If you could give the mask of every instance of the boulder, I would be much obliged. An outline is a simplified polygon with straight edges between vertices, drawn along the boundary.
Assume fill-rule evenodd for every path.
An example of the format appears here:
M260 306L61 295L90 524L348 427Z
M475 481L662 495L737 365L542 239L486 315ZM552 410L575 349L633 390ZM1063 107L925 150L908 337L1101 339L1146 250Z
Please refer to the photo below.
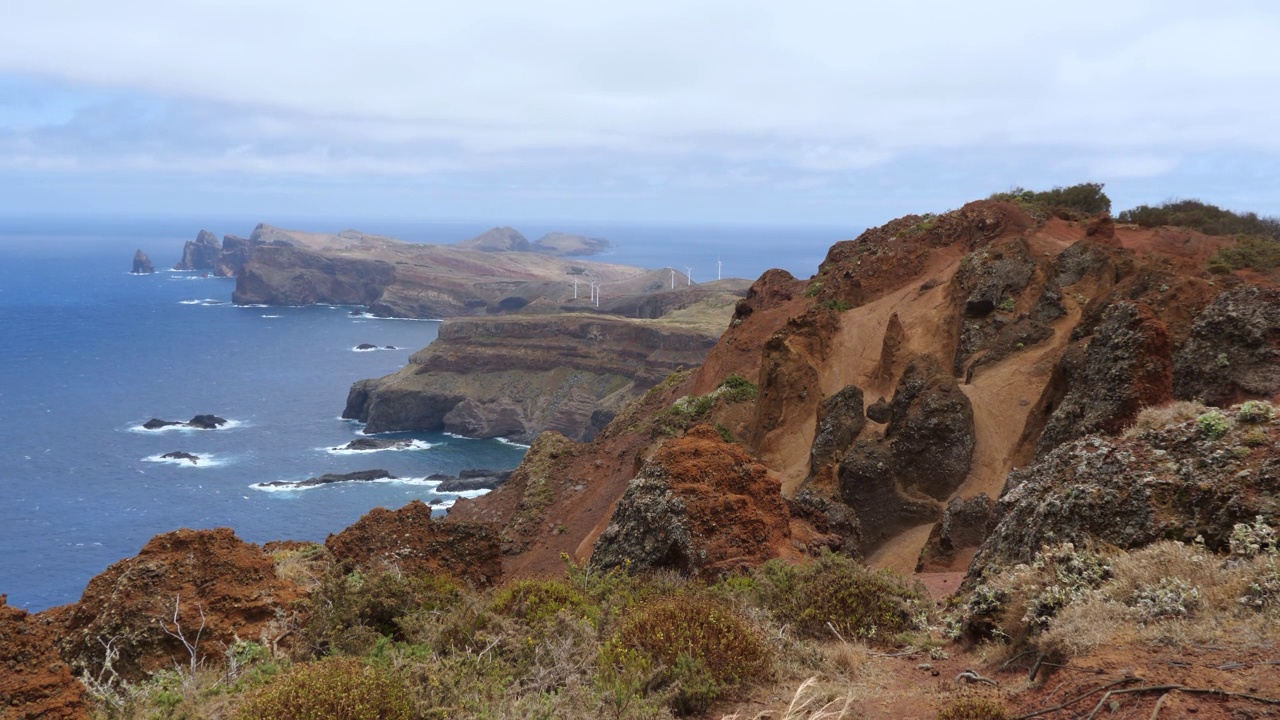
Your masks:
M132 268L131 272L134 274L150 274L155 272L154 266L147 255L139 248L133 257L132 264Z
M789 513L776 482L739 444L726 443L710 425L697 425L683 437L666 442L641 468L618 502L608 526L596 541L590 562L603 568L626 567L633 571L667 568L703 578L716 578L727 572L753 567L790 551Z
M298 588L290 581L277 577L272 558L256 545L242 542L229 527L210 530L180 530L153 537L135 557L122 560L91 580L82 597L64 616L60 644L63 657L76 669L97 678L103 671L107 642L118 655L111 664L122 680L137 682L156 670L190 664L191 656L179 636L196 646L198 662L221 663L225 649L238 639L260 641L267 645L289 633L289 605L298 595Z
M1221 293L1196 319L1190 337L1173 360L1174 396L1184 399L1198 399L1209 404L1222 406L1253 398L1268 398L1280 393L1280 289L1247 286Z
M395 511L377 507L342 532L327 538L325 544L339 562L367 570L395 569L408 574L443 573L478 586L495 584L501 578L501 559L498 535L492 526L483 523L451 522L433 519L431 507L416 500Z
M889 422L891 415L891 408L886 399L882 396L874 403L868 406L866 410L866 415L869 420L877 423L884 424Z
M855 385L849 385L822 402L818 412L818 423L810 455L810 467L816 468L836 460L843 455L866 425L866 417L863 406L863 391Z
M969 499L952 498L943 514L942 519L933 529L922 551L916 568L917 572L936 570L950 570L957 559L966 562L988 536L996 504L985 494L979 494Z
M48 720L88 720L89 714L85 699L85 687L73 676L69 665L58 655L56 631L38 616L31 615L19 608L8 606L5 595L0 595L0 716L7 718L42 718Z
M369 451L402 449L411 446L414 442L413 440L397 439L371 438L358 438L349 442L342 449L356 451Z
M229 422L225 419L211 414L203 414L195 416L185 424L189 427L208 430L217 429Z

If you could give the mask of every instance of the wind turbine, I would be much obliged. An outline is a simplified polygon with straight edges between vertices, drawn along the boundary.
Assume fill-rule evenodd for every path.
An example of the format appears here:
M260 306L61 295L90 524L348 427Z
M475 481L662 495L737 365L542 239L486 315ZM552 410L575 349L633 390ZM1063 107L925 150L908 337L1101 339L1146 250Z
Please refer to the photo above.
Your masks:
M717 258L717 280L721 280L721 260L719 256Z
M691 285L691 277L692 267L687 265L686 273L687 285Z
M673 269L671 269L671 289L674 289L674 285L675 275L676 271Z
M573 298L576 300L578 297L578 278L576 275L574 278L574 293Z

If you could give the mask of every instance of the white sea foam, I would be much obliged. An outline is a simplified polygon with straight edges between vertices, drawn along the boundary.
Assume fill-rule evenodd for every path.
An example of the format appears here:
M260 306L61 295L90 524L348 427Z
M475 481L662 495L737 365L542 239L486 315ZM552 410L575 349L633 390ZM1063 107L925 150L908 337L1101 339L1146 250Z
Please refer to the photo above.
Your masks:
M280 315L272 314L264 314L260 317L270 319L274 318L278 318L282 317Z
M453 438L457 439L468 440L477 440L480 438L475 438L450 432L444 432L443 435Z
M252 489L267 492L294 492L339 485L344 486L354 484L368 484L373 483L418 486L433 488L439 484L440 480L423 477L417 478L384 478L373 480L351 480L309 485L269 485L265 483L255 483L248 486ZM297 483L302 481L289 480L284 482ZM461 492L456 495L465 496Z
M495 439L500 443L510 446L525 449L529 449L531 446L527 444L520 443L506 438L499 437Z
M205 430L201 428L195 428L184 425L168 425L160 428L152 429L145 428L142 422L129 428L129 432L136 432L148 434L161 433L172 431L199 432L204 432ZM226 423L215 430L226 430L242 427L245 425L244 421L228 419ZM178 421L184 423L187 421Z
M377 320L391 320L408 321L431 322L442 322L442 319L423 318L389 317L382 317L366 312L350 315L350 317L355 318Z
M241 305L236 305L236 307L245 308L266 308L271 306L264 304L243 304Z
M436 446L423 440L410 440L408 444L402 447L395 447L368 449L348 449L344 446L330 447L323 449L328 453L336 455L354 455L388 451L426 450Z
M360 353L369 352L374 352L382 348L377 347L367 348L354 347L352 350L354 352L362 352Z
M202 303L204 301L197 299L193 299L191 300L183 300L179 301L180 304L189 305L197 305Z
M173 458L166 458L159 454L146 457L142 460L147 462L173 464L181 467L194 468L203 468L212 467L224 464L223 460L216 460L212 454L202 453L189 453L198 457L198 463L193 463L187 459Z

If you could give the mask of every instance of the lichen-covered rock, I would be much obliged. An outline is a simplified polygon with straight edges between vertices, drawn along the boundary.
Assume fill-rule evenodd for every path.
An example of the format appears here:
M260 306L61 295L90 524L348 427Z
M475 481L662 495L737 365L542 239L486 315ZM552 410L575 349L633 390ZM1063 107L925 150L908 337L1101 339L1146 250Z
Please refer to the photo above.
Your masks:
M892 413L891 408L887 400L882 395L877 401L866 408L866 415L868 419L874 422L882 424L888 423Z
M819 409L817 430L811 451L811 467L815 468L839 458L849 447L865 426L867 418L864 412L862 390L854 385L849 385L823 401Z
M809 554L817 554L824 548L856 558L861 558L862 537L861 524L855 512L847 504L826 497L805 487L787 500L788 509L793 519L793 536L795 536L795 521L802 521L812 529L813 535L802 549Z
M501 578L501 559L498 537L493 527L483 523L447 522L433 518L431 507L415 499L398 510L375 508L339 534L329 536L324 543L338 562L367 570L396 570L410 574L445 574L478 586L495 584Z
M591 562L605 568L626 566L633 570L671 568L695 576L714 578L730 571L754 567L789 551L789 512L777 485L740 445L726 443L712 427L699 424L683 437L666 442L644 466L620 499L608 526L595 543Z
M949 502L940 522L933 529L918 562L917 571L924 571L935 568L949 568L958 558L963 558L965 551L975 551L987 537L995 510L995 503L985 494L979 494L966 500L956 497Z
M5 595L0 595L0 716L7 719L86 720L89 716L85 700L85 688L72 674L70 668L58 654L57 635L40 617L7 605Z
M963 481L969 470L976 442L972 407L968 397L960 390L956 380L931 357L923 356L909 363L900 379L892 401L892 415L884 437L890 442L892 456L897 473L904 486L916 489L939 500L947 499Z
M970 575L980 575L990 568L1030 561L1041 547L1063 542L1100 542L1128 549L1163 539L1191 541L1200 535L1211 549L1226 548L1233 526L1261 515L1274 521L1280 513L1280 457L1276 450L1280 427L1274 422L1252 425L1239 422L1235 411L1224 411L1229 430L1217 439L1193 421L1145 431L1128 438L1091 436L1064 444L1030 467L1012 472L997 505L995 526L971 565Z
M91 580L82 597L63 618L61 654L78 670L100 675L108 642L119 655L112 665L123 680L136 681L155 670L189 662L190 654L176 634L192 642L199 632L198 655L202 662L220 662L224 649L237 639L271 641L286 632L283 620L299 591L294 583L277 577L272 558L256 545L241 541L229 527L210 530L181 530L155 536L136 556L119 561Z
M1091 339L1077 351L1065 353L1055 372L1054 384L1064 389L1064 394L1053 411L1037 444L1037 456L1041 457L1060 444L1093 432L1117 432L1132 421L1143 407L1159 404L1171 399L1172 387L1171 345L1166 326L1148 305L1129 302L1118 302L1107 308Z
M898 479L892 455L884 440L863 440L856 443L841 461L839 471L839 485L841 497L855 512L861 525L861 549L863 554L869 554L881 544L902 531L921 524L937 521L941 514L940 504L929 498L905 489Z
M1247 286L1224 292L1204 310L1194 323L1191 336L1174 358L1173 379L1175 396L1184 399L1198 399L1209 404L1222 406L1252 398L1271 397L1280 392L1280 290Z

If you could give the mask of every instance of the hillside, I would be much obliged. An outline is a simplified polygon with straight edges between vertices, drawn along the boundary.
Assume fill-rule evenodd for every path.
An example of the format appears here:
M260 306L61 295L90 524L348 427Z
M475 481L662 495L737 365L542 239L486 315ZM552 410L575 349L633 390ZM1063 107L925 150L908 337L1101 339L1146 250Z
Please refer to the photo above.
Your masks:
M0 701L51 717L143 717L179 711L195 717L331 716L343 696L364 697L367 717L524 717L1049 718L1270 717L1280 708L1280 573L1280 455L1280 289L1271 236L1206 234L1214 227L1124 224L1075 200L1102 201L1101 185L999 195L940 215L907 216L835 245L809 281L770 270L729 308L710 309L695 297L620 301L616 313L641 319L571 313L544 301L519 314L455 321L400 374L355 385L348 409L376 427L431 393L457 403L432 421L460 428L530 417L547 424L506 484L437 518L419 501L396 510L377 509L323 544L249 545L227 530L169 532L93 579L80 603L32 616L0 605L0 661L18 673L0 677ZM468 377L492 383L514 362L527 377L565 372L604 377L624 363L653 387L597 419L592 404L532 389L509 407L478 394ZM676 369L685 346L715 318L728 326L698 366ZM569 414L602 426L587 443L553 429ZM620 361L610 348L668 343L667 351Z

